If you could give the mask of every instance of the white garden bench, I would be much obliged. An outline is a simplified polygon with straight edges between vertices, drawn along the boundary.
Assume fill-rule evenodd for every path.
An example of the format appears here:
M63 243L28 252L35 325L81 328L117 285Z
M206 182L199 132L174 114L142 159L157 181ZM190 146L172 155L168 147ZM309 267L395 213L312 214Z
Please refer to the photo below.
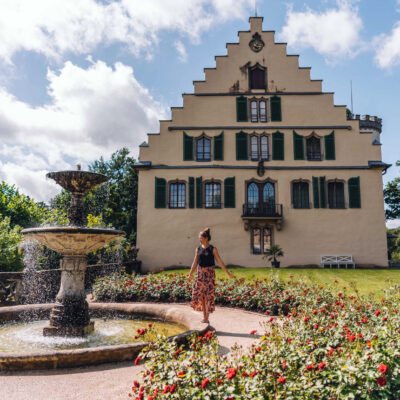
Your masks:
M347 269L349 265L353 268L355 268L355 264L352 255L321 255L321 264L322 268L324 268L329 265L330 269L333 266L340 268L340 265L344 265Z

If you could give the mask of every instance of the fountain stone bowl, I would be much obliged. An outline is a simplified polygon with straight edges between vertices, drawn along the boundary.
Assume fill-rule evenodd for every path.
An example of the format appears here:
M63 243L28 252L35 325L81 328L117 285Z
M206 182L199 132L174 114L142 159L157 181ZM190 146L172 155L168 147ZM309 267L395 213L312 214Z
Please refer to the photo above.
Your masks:
M25 229L22 232L27 240L35 240L43 244L53 250L65 256L82 256L102 248L114 239L125 235L125 232L113 229L76 227L69 226L67 227L44 227Z
M86 171L82 171L80 169L76 170L69 170L53 172L46 173L46 177L54 180L67 191L73 193L84 193L92 189L102 183L108 181L108 177L102 174Z

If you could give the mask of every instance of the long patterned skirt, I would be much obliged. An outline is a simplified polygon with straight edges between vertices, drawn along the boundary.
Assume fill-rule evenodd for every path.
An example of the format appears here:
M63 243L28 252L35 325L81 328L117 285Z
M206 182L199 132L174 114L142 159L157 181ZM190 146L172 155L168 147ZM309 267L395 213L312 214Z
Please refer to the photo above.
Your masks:
M215 309L215 272L214 267L202 267L198 266L194 285L192 292L192 297L191 306L194 310L199 311L203 311L202 306L202 298L205 297L206 305L207 303L208 312L212 313Z

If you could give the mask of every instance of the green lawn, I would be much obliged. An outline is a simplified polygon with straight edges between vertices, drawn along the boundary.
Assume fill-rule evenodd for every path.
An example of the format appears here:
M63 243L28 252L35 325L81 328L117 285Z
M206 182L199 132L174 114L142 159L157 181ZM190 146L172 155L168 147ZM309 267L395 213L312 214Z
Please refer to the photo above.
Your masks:
M351 285L354 284L360 294L364 295L373 294L374 298L382 297L383 293L383 289L395 284L400 285L400 270L346 269L290 269L286 268L282 269L260 268L235 268L230 270L236 277L251 281L251 280L268 278L275 274L280 278L284 280L288 280L292 274L294 280L301 279L310 284L337 286L341 291L345 286L349 294L355 294ZM173 273L184 274L188 274L189 270L185 269L183 270L174 270L161 272L164 274L169 274ZM216 269L216 275L217 279L225 279L229 277L220 269ZM338 280L336 285L334 280Z

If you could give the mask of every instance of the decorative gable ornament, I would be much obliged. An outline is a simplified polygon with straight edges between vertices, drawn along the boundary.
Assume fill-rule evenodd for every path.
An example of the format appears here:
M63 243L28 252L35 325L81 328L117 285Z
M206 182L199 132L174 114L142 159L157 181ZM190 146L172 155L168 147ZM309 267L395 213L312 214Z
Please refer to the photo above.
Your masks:
M265 174L265 169L264 162L265 161L261 160L258 162L257 171L257 175L261 177Z
M258 33L255 33L252 38L253 39L249 42L249 46L253 52L260 52L263 48L265 44Z

